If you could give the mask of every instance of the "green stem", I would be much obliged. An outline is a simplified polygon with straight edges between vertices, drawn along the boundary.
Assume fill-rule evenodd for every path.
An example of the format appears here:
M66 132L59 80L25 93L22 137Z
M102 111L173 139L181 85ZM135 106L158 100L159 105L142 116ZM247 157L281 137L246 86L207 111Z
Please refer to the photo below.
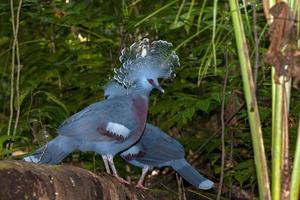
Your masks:
M179 0L174 0L160 8L150 14L134 25L135 29L137 27L149 19L162 11L166 9L178 1Z
M11 129L13 117L14 111L13 102L14 104L14 82L15 64L15 57L16 43L16 39L15 35L16 35L15 21L14 16L15 18L14 9L14 1L12 0L10 0L11 18L12 28L14 37L13 42L11 49L12 49L11 58L12 56L11 65L11 70L10 91L10 113L9 120L8 124L7 135L11 135Z
M281 177L282 155L282 147L283 125L283 89L284 89L282 84L284 81L284 77L282 76L279 78L280 84L275 84L275 101L274 99L275 104L274 109L275 107L274 114L274 131L272 141L273 141L272 158L272 199L275 200L280 200L281 194ZM274 75L273 78L274 80Z
M185 3L185 0L183 0L180 6L175 18L174 25L177 26L178 21L183 8Z
M297 200L299 199L300 183L300 121L299 119L298 131L296 147L295 153L294 160L292 175L291 179L290 196L290 200ZM294 14L297 10L298 14L298 18L297 20L299 23L300 17L300 11L299 0L291 0L290 4L292 9L294 8ZM298 24L297 28L298 36L300 32L300 25ZM300 39L298 39L298 47L300 47Z
M298 129L298 133L296 147L294 162L292 175L291 186L291 193L290 200L297 200L299 199L300 181L300 119L299 122Z
M16 51L17 69L16 87L16 98L15 102L17 102L16 107L17 113L16 111L16 116L13 133L13 136L17 135L16 134L19 121L20 114L21 110L20 110L21 108L19 104L20 92L20 74L21 68L20 55L18 39L18 36L20 24L20 15L22 4L22 0L19 0L19 3L17 11L16 22L16 28L15 37L14 35L16 42Z
M260 120L258 108L256 98L256 96L252 96L255 94L255 89L252 74L251 66L250 61L247 44L244 31L242 19L238 5L238 0L229 0L230 9L231 11L233 24L235 35L238 54L241 67L243 82L244 90L246 101L249 120L254 150L254 157L255 161L258 184L260 199L267 200L271 199L269 183L268 171L265 155L264 145L263 140Z
M201 31L200 30L201 21L203 16L205 5L206 7L207 0L204 0L202 4L200 12L198 17L197 28L197 32Z
M216 32L216 24L217 12L218 0L214 0L213 11L213 27L212 38L212 42L213 58L214 64L215 74L217 70L217 62L215 42Z
M276 88L275 81L273 77L275 76L275 69L273 66L271 69L271 75L272 91L272 147L271 145L272 153L272 158L273 156L274 143L275 133L275 123L276 125L275 116L275 106L276 92Z
M272 99L272 200L279 200L282 198L282 194L286 188L283 188L282 183L283 178L282 173L284 162L285 156L288 155L288 143L284 143L287 139L288 135L288 130L283 127L288 127L288 124L283 124L288 122L283 119L287 119L289 115L289 109L291 86L291 81L286 82L285 80L288 79L284 76L281 76L279 79L280 84L276 84L274 79L276 75L274 69L272 69L272 94L273 92ZM275 4L274 0L269 0L270 8ZM285 105L286 109L283 109Z

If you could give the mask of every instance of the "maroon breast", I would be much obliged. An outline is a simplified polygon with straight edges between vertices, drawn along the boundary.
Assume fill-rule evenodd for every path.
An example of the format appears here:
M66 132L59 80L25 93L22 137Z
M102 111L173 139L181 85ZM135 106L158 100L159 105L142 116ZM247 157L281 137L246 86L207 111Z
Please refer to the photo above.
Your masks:
M135 118L138 123L139 124L135 134L136 135L135 139L138 140L142 134L145 127L145 124L147 119L148 107L148 103L146 99L140 96L137 96L133 97L133 105Z

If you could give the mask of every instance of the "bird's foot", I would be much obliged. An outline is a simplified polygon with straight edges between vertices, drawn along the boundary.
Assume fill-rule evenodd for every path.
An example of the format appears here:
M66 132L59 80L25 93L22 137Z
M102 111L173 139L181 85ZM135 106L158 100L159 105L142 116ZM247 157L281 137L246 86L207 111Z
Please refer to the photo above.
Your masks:
M146 190L149 190L149 188L145 187L142 183L138 183L137 185L136 183L136 187L139 188Z
M129 184L131 183L126 180L118 176L115 177L119 180L118 181L124 184L126 184L131 185Z

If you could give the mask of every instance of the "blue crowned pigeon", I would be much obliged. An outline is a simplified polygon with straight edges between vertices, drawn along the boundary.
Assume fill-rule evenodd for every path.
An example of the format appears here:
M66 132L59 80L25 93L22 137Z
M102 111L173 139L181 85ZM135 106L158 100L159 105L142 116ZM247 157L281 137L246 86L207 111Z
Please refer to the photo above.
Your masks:
M147 117L148 109L148 99L151 91L154 87L163 92L163 90L158 82L157 78L167 78L171 77L175 67L179 66L179 60L177 55L172 50L172 44L161 40L150 43L148 39L143 39L139 44L135 43L128 48L123 50L120 59L122 66L114 71L114 75L113 79L127 89L134 88L130 94L122 96L118 96L92 104L81 111L73 115L62 123L57 130L59 135L51 141L39 149L32 155L24 158L24 160L30 162L49 163L54 164L63 160L68 154L77 149L81 151L92 151L102 155L106 169L109 173L110 166L114 176L123 181L118 175L112 158L118 153L126 149L138 141L143 133Z
M186 180L197 188L205 190L209 189L213 187L214 183L197 172L185 159L184 149L182 145L173 138L168 135L158 128L148 123L147 123L145 128L144 133L139 141L128 149L124 151L120 154L125 160L134 165L142 168L142 174L137 186L143 187L143 182L146 175L149 170L155 167L171 166L175 170ZM127 93L130 94L134 90L127 90L120 85L112 82L107 85L107 86L104 92L105 98L113 98L117 96L124 95Z

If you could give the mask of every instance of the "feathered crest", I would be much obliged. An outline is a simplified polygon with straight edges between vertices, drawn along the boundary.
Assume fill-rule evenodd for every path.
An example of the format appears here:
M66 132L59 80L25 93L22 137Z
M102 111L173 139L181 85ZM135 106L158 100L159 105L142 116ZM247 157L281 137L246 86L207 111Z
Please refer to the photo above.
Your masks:
M122 65L119 69L114 68L114 75L113 79L127 88L134 86L134 82L141 76L145 76L153 78L169 78L173 75L175 75L174 71L176 67L180 65L178 56L176 54L172 49L173 45L171 43L162 40L154 41L150 44L149 39L145 38L138 44L134 43L128 48L123 49L119 58Z
M128 94L128 90L125 88L124 87L124 86L113 80L109 81L104 87L104 96L111 96L109 97L115 96L124 95Z

